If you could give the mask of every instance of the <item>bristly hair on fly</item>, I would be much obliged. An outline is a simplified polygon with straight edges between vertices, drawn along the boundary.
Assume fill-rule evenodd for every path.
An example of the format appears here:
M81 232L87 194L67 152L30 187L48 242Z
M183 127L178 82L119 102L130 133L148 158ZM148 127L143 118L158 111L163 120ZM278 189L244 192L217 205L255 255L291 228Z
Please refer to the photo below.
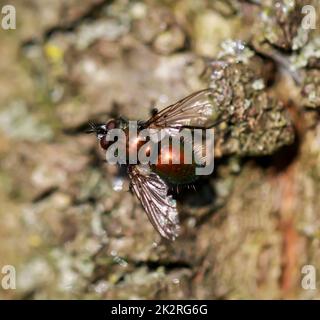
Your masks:
M99 129L99 124L96 123L92 121L90 121L88 122L89 128L85 131L87 134L96 133L97 133Z

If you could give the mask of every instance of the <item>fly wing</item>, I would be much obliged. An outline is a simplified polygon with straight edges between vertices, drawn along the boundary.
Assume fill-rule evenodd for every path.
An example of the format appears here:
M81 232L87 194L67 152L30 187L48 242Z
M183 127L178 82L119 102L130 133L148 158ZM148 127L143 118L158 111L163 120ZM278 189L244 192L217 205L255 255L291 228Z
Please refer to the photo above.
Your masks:
M137 166L129 166L128 170L128 174L131 181L131 187L140 201L145 210L150 221L154 227L160 234L161 236L170 240L175 240L179 233L179 223L178 214L175 201L170 194L168 196L168 187L164 181L159 176L153 172L142 170L140 166L136 165Z
M167 128L177 129L178 130L182 127L210 127L218 120L216 111L213 102L212 89L206 89L194 93L175 103L167 107L156 114L146 122L146 127L158 129Z

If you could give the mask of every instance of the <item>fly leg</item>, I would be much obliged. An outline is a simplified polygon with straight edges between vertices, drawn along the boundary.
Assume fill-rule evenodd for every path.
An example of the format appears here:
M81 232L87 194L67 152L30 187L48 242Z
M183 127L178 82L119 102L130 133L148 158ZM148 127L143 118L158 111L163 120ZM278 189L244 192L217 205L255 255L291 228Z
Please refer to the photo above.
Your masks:
M157 108L155 107L154 106L156 101L154 100L150 102L152 103L151 104L149 108L149 113L151 117L154 117L159 112Z
M153 107L150 111L151 118L152 117L153 117L159 113L157 112L159 112L157 108Z

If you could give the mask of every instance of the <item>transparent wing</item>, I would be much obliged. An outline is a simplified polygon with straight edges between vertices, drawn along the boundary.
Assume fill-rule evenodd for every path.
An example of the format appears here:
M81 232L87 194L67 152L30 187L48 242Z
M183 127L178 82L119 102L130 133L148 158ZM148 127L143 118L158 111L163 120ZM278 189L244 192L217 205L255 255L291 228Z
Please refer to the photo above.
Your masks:
M141 169L141 166L137 165L128 167L128 174L131 181L131 187L140 201L145 210L150 221L154 227L160 234L161 236L170 240L174 240L178 236L180 227L179 226L178 214L175 201L168 193L168 187L164 181L156 174L147 170Z
M205 127L212 126L217 120L218 113L216 111L213 102L212 89L206 89L194 93L188 96L174 104L167 107L156 114L146 122L146 127L159 129L164 128L171 128L178 129L184 126L191 127Z

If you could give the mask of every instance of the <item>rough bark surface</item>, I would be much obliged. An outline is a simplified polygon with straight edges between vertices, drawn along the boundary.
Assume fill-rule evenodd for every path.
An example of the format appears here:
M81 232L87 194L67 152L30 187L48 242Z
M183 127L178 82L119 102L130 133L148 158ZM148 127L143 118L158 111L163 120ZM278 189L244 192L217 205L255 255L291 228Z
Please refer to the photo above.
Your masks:
M320 298L319 290L304 290L301 285L301 267L312 264L320 273L320 206L318 201L320 192L320 5L318 0L194 1L63 0L55 1L12 1L17 11L17 30L0 31L0 219L0 266L11 264L17 268L17 290L0 290L2 298L92 298L229 299ZM172 243L161 240L152 227L140 205L130 192L113 190L118 181L117 169L104 163L95 138L84 134L89 120L105 121L112 116L121 114L131 119L147 119L152 107L162 108L197 90L210 86L215 92L214 101L218 112L231 115L229 126L219 128L216 146L215 174L196 185L196 190L181 189L178 199L182 228L182 235ZM316 30L302 29L302 6L312 4L317 12Z

